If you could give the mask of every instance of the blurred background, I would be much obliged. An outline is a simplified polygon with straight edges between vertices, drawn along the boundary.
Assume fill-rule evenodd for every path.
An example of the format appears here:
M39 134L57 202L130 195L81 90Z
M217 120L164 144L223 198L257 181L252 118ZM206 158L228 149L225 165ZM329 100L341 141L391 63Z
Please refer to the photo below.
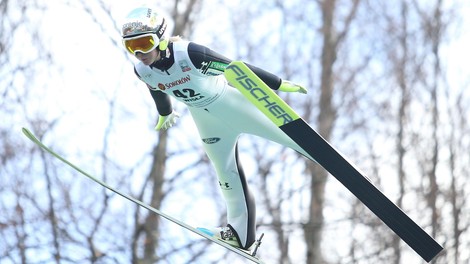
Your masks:
M286 1L206 0L136 1L0 0L0 263L247 263L244 259L145 210L98 185L42 151L21 134L21 127L29 128L47 145L86 171L119 190L193 226L219 226L225 224L225 208L214 171L204 152L194 124L184 106L175 102L175 109L183 115L176 126L165 132L153 131L158 115L145 85L137 79L133 71L134 60L121 45L120 22L131 9L145 4L159 8L171 19L171 33L207 46L232 59L243 60L309 88L308 95L280 94L297 112L369 177L385 194L446 248L432 263L468 263L470 259L470 203L465 203L470 193L470 118L469 19L470 5L469 1L421 0L298 0ZM317 165L274 143L246 135L240 138L240 156L258 206L258 233L266 233L258 255L268 263L425 263L417 255L334 178Z

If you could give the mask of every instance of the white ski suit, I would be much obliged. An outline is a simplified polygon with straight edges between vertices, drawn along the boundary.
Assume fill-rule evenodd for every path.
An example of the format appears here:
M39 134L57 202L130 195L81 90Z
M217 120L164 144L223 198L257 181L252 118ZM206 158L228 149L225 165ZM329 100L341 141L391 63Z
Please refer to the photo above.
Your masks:
M256 235L255 230L256 212L254 198L247 185L246 177L238 159L237 142L239 136L243 133L252 134L278 143L291 148L306 156L309 156L242 95L239 91L228 84L223 74L224 69L231 61L206 47L190 42L182 40L170 43L169 48L170 57L148 66L138 62L135 66L135 72L142 81L146 83L155 102L160 115L165 116L170 114L173 110L169 96L186 104L197 126L204 148L216 171L220 188L226 203L228 215L227 223L234 231L242 248L248 248L254 243ZM261 79L273 89L278 89L281 83L281 78L253 66L249 66Z

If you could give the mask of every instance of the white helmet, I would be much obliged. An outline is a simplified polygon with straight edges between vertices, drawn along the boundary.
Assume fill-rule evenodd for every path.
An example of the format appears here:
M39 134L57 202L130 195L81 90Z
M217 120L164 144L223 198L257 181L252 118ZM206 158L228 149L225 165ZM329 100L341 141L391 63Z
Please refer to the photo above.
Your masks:
M159 50L166 50L168 43L165 33L167 28L167 24L165 18L154 10L147 7L140 7L131 11L126 17L125 21L122 26L121 32L123 40L123 43L128 51L134 54L136 51L147 53L159 46Z

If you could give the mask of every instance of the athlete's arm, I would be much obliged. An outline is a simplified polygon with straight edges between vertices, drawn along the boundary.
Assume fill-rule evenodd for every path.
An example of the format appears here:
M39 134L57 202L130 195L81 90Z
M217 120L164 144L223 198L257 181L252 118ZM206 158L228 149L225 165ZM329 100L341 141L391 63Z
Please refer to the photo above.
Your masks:
M157 110L159 114L159 115L164 116L171 114L173 110L171 100L169 95L164 93L160 91L156 91L152 89L149 89L151 95L156 105Z
M190 41L188 48L188 53L192 63L203 73L207 75L214 75L223 74L223 71L228 64L232 61L224 56L204 46L191 42ZM272 89L276 90L280 87L282 80L277 76L273 74L261 69L248 64L246 65ZM223 68L214 68L211 64L212 62L221 63L217 66L223 65Z

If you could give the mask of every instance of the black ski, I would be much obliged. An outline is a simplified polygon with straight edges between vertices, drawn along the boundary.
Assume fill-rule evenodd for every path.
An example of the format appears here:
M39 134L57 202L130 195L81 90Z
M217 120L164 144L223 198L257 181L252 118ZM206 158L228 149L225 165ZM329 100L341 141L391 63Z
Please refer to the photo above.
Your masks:
M404 241L425 260L429 262L444 249L439 244L392 202L379 190L360 172L353 166L309 125L301 118L275 93L242 62L237 61L230 64L225 71L225 75L228 81L242 93L283 131L303 149L319 164L338 180Z

